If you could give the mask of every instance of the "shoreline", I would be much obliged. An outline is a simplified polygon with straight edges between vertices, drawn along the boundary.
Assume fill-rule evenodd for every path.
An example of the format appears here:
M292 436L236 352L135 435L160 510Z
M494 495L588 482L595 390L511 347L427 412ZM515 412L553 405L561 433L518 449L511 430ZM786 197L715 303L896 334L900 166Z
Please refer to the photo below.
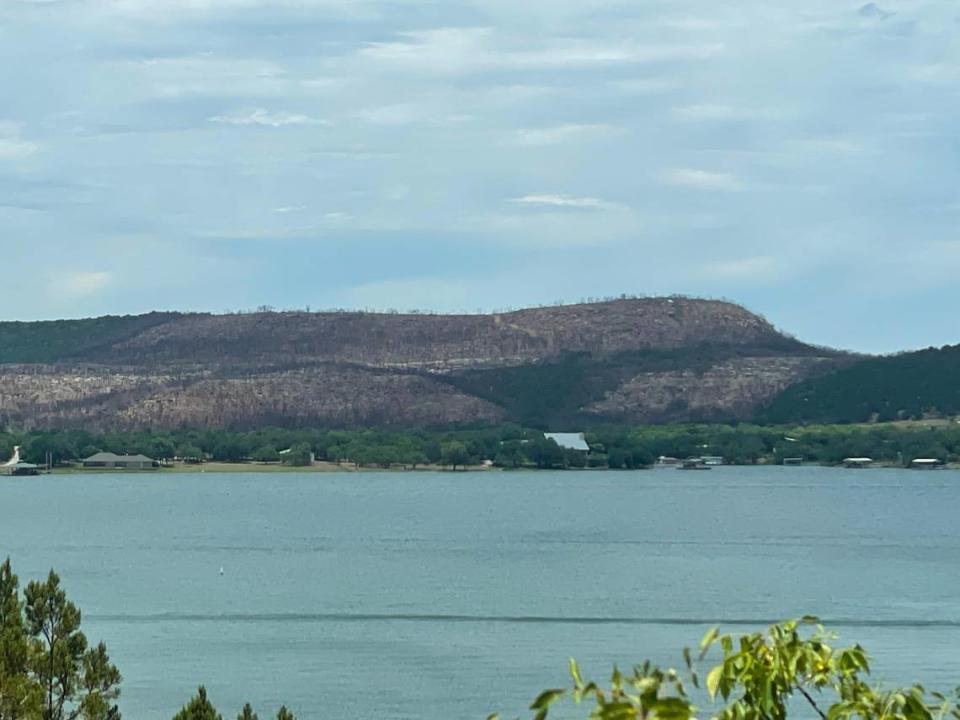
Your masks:
M586 468L552 468L520 467L512 468L487 465L473 465L452 470L449 466L431 465L419 465L413 468L397 466L387 467L373 467L327 462L317 462L311 466L287 466L275 463L250 463L209 462L200 464L187 464L181 463L148 469L57 467L40 474L67 475L104 474L191 474L214 473L242 474L255 473L395 473L440 472L448 473L485 472L532 473L547 471L559 472L623 473L628 472L675 470L680 468L651 466L633 469L616 469L604 467ZM848 468L841 464L806 463L789 465L766 463L722 464L711 468L804 467L844 469L854 471L888 469L911 470L917 472L933 472L943 470L960 470L960 463L949 463L933 468L912 468L890 463L878 462L868 467Z

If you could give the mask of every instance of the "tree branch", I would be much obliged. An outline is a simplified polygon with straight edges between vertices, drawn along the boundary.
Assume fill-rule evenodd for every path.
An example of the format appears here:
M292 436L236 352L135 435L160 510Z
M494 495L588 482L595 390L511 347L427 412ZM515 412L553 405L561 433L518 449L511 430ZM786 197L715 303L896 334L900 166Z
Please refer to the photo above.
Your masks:
M810 694L801 686L797 685L796 687L800 692L806 699L812 707L818 714L822 720L827 720L826 714L819 708L814 700Z

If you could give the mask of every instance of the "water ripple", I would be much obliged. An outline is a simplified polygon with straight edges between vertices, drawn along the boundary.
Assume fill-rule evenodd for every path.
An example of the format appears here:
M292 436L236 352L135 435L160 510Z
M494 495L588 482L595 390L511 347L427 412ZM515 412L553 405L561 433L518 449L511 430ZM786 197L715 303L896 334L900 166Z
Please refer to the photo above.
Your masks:
M222 623L260 623L264 622L285 623L366 622L477 623L520 624L675 626L748 626L755 627L775 624L781 620L766 618L717 618L660 617L656 618L593 616L495 615L395 613L233 613L215 614L193 613L159 613L155 614L115 614L85 615L87 619L101 622L135 624L191 622ZM909 618L877 619L825 618L820 621L829 627L871 628L960 628L960 619L913 619Z

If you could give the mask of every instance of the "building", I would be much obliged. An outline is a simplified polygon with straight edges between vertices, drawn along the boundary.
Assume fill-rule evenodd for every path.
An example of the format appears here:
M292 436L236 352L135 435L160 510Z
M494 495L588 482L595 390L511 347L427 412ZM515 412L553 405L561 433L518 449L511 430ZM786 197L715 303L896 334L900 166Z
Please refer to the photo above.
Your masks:
M10 476L39 475L41 467L21 460L21 446L16 446L10 459L0 467L0 473Z
M15 464L6 464L0 467L0 472L5 475L12 476L24 476L37 475L40 473L41 467L37 465L18 460Z
M848 468L868 468L873 462L872 458L866 457L848 457L843 460L844 466Z
M931 458L916 458L910 462L910 468L915 469L936 469L942 464L939 459Z
M584 433L544 433L545 438L554 440L561 448L586 452L590 452L590 446L586 443Z
M117 469L136 470L151 469L157 465L154 460L141 454L133 455L118 455L114 453L105 452L101 452L81 461L84 468L96 468Z

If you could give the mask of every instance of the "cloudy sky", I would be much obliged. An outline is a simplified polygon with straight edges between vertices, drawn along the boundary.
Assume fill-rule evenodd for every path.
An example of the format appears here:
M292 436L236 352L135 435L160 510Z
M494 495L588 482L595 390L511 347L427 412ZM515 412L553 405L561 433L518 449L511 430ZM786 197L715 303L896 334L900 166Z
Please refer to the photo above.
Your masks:
M611 295L684 293L737 300L805 340L874 352L959 342L960 194L960 9L953 1L733 0L436 0L0 0L0 244L5 272L0 289L0 319L71 317L161 309L232 310L259 306L482 310Z

